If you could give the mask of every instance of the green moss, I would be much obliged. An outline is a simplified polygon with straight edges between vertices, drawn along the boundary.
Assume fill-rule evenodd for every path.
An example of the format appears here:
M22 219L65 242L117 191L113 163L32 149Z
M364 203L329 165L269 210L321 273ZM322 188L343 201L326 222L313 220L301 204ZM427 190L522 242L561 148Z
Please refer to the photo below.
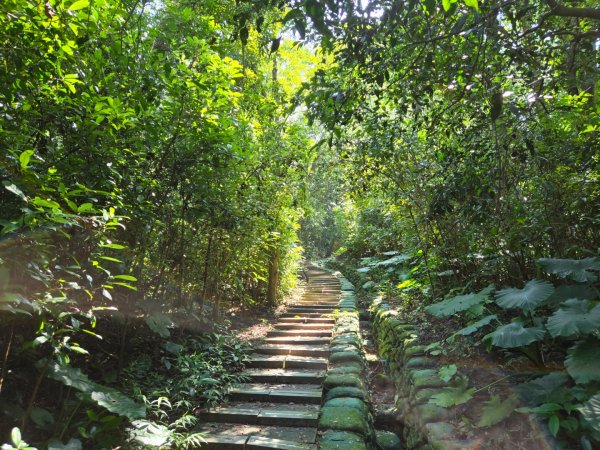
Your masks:
M364 384L362 380L356 375L352 374L328 374L325 379L324 386L327 390L339 386L352 386L358 388L364 389Z
M319 429L324 430L328 430L347 431L357 433L363 436L369 435L369 428L367 418L358 409L351 407L323 407L321 411L319 422Z
M338 387L334 387L328 391L325 397L326 401L336 398L341 397L351 397L360 399L365 400L367 396L365 390L356 387L348 386L342 386Z
M369 408L366 403L362 400L357 398L349 397L339 397L327 401L323 406L324 408L329 407L341 407L354 408L360 411L364 417L369 417Z
M363 372L364 368L363 365L355 363L340 363L335 365L328 370L327 374L330 375L351 374L355 374L357 375Z
M354 433L337 431L327 431L322 437L319 444L319 448L322 450L366 450L366 446L362 437Z
M430 358L423 356L419 356L417 357L413 357L407 360L404 366L406 369L413 368L431 368L436 366L436 362Z
M335 336L331 341L331 344L335 346L335 345L348 344L353 345L360 348L361 344L359 337L354 333L346 333Z
M376 441L377 445L380 450L401 450L402 448L401 441L399 437L395 434L391 432L385 431L376 431Z
M347 351L331 353L329 358L329 362L332 363L353 362L355 363L362 364L363 363L363 359L359 351L356 350L352 351Z

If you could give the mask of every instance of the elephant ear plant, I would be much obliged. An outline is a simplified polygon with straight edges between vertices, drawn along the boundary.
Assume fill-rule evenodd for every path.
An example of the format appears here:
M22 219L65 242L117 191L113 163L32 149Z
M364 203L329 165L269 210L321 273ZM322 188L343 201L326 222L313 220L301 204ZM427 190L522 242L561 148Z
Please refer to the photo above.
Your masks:
M528 406L516 410L522 412L532 412L547 418L549 430L554 436L567 437L579 436L582 448L591 449L600 443L600 303L597 298L599 286L597 272L600 268L599 258L589 258L578 260L542 258L538 262L542 270L553 276L555 283L541 279L528 280L522 288L510 287L494 291L493 285L479 292L453 296L428 307L426 312L441 318L461 313L468 321L466 326L454 332L450 339L470 335L486 327L496 327L482 338L491 350L495 347L524 355L547 374L521 384L518 389ZM565 370L557 370L556 354Z

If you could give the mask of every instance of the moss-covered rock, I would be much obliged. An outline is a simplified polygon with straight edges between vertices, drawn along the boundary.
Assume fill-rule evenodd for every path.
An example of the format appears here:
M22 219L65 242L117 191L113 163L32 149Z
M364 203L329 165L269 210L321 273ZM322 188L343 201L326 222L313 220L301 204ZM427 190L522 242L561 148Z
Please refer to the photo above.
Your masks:
M402 446L400 438L394 433L387 431L376 431L376 441L377 447L381 450L401 450Z
M364 366L361 364L353 362L346 362L344 363L339 363L330 368L327 373L329 375L352 374L359 374L363 372Z
M323 406L324 408L331 407L343 407L354 408L360 411L364 417L369 417L369 408L367 404L362 400L358 398L348 397L339 397L327 401Z
M337 345L348 344L353 345L356 347L361 347L361 342L359 337L354 333L347 333L343 334L340 334L334 337L331 341L331 345L335 346Z
M327 401L335 398L344 397L351 397L366 400L367 394L365 390L356 387L350 386L341 386L330 389L327 393L325 399Z
M331 363L339 363L352 362L362 364L363 360L362 356L358 350L352 351L334 352L330 354L329 361Z
M322 407L319 420L319 429L324 430L349 431L365 436L369 436L369 427L367 419L358 409L351 407Z
M423 356L419 356L415 357L412 357L407 360L404 365L404 368L408 369L411 368L431 368L436 366L438 364L433 359Z
M319 445L320 450L366 450L366 446L363 438L355 433L338 431L327 431L321 438Z
M339 386L352 386L357 388L364 389L365 388L364 383L361 378L354 374L328 374L324 381L324 385L325 389L330 389Z

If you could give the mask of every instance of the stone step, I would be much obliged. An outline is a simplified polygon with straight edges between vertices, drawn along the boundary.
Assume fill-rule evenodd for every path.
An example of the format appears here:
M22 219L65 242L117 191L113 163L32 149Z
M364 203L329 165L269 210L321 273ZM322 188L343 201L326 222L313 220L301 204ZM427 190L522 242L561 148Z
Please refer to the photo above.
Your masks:
M296 385L288 384L277 385L261 384L244 384L230 390L227 397L232 401L242 401L246 402L251 401L257 402L280 403L313 404L320 404L322 397L322 388L318 385Z
M303 369L322 370L327 369L328 363L327 359L323 358L308 356L274 355L264 355L256 354L251 356L246 366L252 368L262 368Z
M268 337L264 339L264 343L269 344L276 344L283 345L287 344L298 345L328 345L331 340L329 337L312 337L290 336L286 336L282 337Z
M222 423L211 422L200 425L195 431L206 433L205 442L202 443L202 449L221 450L294 450L316 450L316 428L310 427L284 427L257 425Z
M250 368L243 371L242 374L246 376L252 383L273 383L296 384L320 384L324 379L326 372L322 371L303 369L296 369L292 370L282 369L272 369Z
M323 330L317 329L315 330L299 328L288 330L272 330L267 333L267 337L290 337L294 336L309 337L331 337L332 333L331 329L327 330Z
M242 407L237 405L222 407L217 407L206 410L200 412L200 419L207 422L238 423L252 425L283 426L306 427L316 427L318 423L318 417L319 413L318 409L306 407L302 408L288 409L284 407L261 407L259 402L256 407L247 407L245 402Z
M300 310L296 311L292 311L288 310L288 311L282 314L279 318L330 318L331 314L332 313L328 311L324 312L308 312Z
M307 323L307 324L311 323L319 324L317 323L328 324L335 324L335 319L331 318L321 317L282 317L279 319L279 323Z
M307 307L290 307L286 312L287 314L298 315L317 315L330 314L338 308L336 307L317 308Z
M290 355L305 356L328 357L330 353L329 346L320 346L322 347L314 346L290 345L262 345L255 348L256 353L271 355Z
M329 330L335 325L332 323L313 323L291 322L280 322L275 324L275 328L280 330L285 329L310 330Z

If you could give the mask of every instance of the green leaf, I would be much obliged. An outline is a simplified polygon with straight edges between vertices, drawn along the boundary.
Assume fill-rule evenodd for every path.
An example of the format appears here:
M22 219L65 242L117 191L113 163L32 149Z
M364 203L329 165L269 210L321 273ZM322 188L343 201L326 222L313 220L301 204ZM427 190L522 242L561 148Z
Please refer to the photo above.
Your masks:
M24 170L27 168L34 153L34 150L25 150L20 154L19 158L21 169Z
M92 212L94 211L94 207L92 203L83 203L77 208L77 212L79 213L88 212Z
M533 342L543 339L545 332L542 328L535 327L533 328L525 328L520 322L515 322L500 327L485 337L487 338L491 338L493 345L503 348L513 348L525 346Z
M27 201L27 198L23 192L13 183L7 180L5 180L2 182L5 188L5 189L21 198L23 201Z
M476 392L476 388L468 388L468 379L464 376L458 378L456 382L451 386L444 387L441 392L435 394L430 398L429 403L442 407L449 407L465 403L471 399Z
M495 395L489 400L485 402L481 413L481 417L477 425L479 427L489 427L498 424L506 418L510 416L518 404L519 403L518 398L514 395L509 396L506 400L502 400L499 396Z
M513 288L509 288L497 291L495 295L497 304L505 309L514 308L518 308L527 311L532 311L540 304L546 300L553 292L554 288L550 282L543 280L529 280L522 289Z
M474 8L475 10L479 11L478 0L464 0L465 5L468 7Z
M101 385L92 381L78 369L66 365L55 363L49 365L49 377L66 385L74 388L80 391L97 404L116 414L126 417L131 420L137 419L145 416L145 406L134 402L133 400L115 389Z
M595 300L598 296L597 291L588 285L578 284L573 285L561 285L557 287L552 295L546 300L544 304L550 307L555 308L559 306L564 302L569 299L575 298L585 300Z
M116 414L127 417L131 420L137 419L145 416L145 406L142 404L136 404L133 400L114 389L104 387L91 393L91 399L99 405Z
M490 286L479 292L457 296L446 299L441 302L430 305L426 309L427 312L437 317L447 317L459 312L467 310L487 300L491 290Z
M562 403L568 401L571 395L567 386L569 378L565 372L554 372L527 382L519 384L516 388L520 396L526 401L532 404Z
M584 341L579 341L572 347L568 351L565 361L565 365L569 374L576 382L581 384L593 381L600 380L600 342L595 339L589 339Z
M580 407L576 409L580 412L580 413L583 420L590 428L594 430L598 433L600 433L600 393L593 396Z
M440 368L438 372L438 376L446 383L450 381L456 373L457 371L457 367L455 364L451 364L453 365L444 366Z
M70 5L67 9L69 11L74 11L83 9L88 7L90 3L89 0L76 0L75 2Z
M107 244L101 244L101 247L106 248L110 248L119 250L127 248L126 247L126 246L119 244L109 243L105 243Z
M560 426L560 421L559 417L554 415L555 416L550 417L550 419L548 423L548 426L549 430L553 436L556 436L559 430Z
M39 427L43 429L47 429L51 428L54 423L54 416L47 410L43 408L37 407L34 406L31 411L30 416L32 421Z
M20 430L18 427L14 427L11 431L11 439L14 445L20 446L18 445L21 444L22 440L22 438Z
M570 299L565 302L562 307L549 318L546 327L553 337L562 336L570 336L576 334L588 334L592 333L600 328L600 304L597 302L592 302L588 300Z
M593 282L598 280L597 275L591 272L600 270L600 259L593 257L581 259L582 260L566 259L542 258L538 260L538 262L544 271L548 273L554 274L562 278L569 278L575 281L582 282Z
M466 336L471 334L490 323L494 320L497 320L497 317L494 313L493 315L489 315L455 332L453 335L461 335Z
M123 261L113 257L105 256L99 256L99 258L108 261L118 263L123 263Z
M125 275L123 274L121 275L114 275L113 278L128 281L133 281L133 282L137 281L137 278L133 276L129 275Z
M166 316L160 313L156 313L149 316L144 319L149 328L160 336L167 339L170 335L169 327L173 326L173 322Z
M445 11L451 10L450 9L452 4L451 0L442 0L442 5Z

